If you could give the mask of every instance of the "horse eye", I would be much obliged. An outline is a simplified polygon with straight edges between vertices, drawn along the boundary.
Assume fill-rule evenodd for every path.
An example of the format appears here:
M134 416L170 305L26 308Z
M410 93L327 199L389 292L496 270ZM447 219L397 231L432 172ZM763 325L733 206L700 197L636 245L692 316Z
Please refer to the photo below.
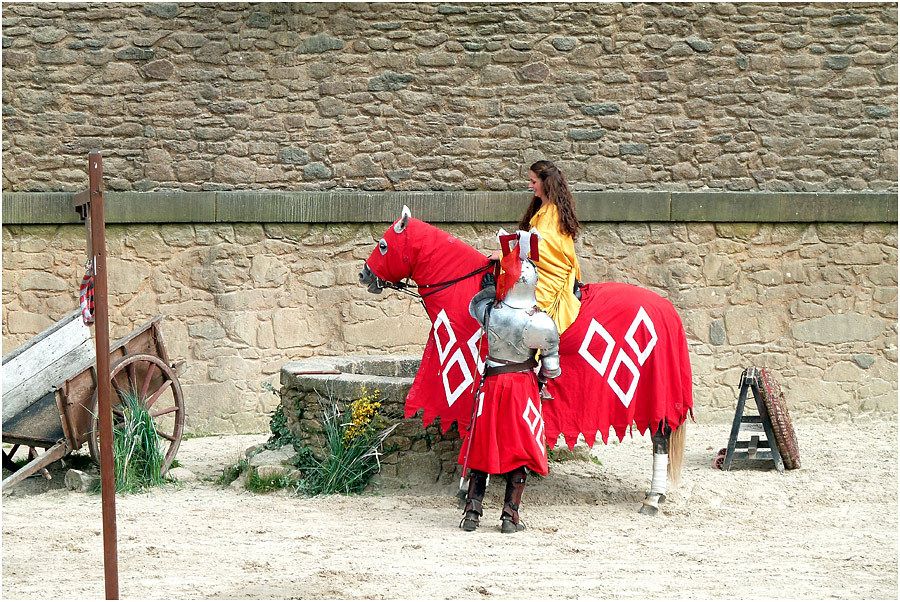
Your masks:
M380 239L378 243L378 247L381 254L384 255L386 254L388 249L388 245L386 241L384 239Z

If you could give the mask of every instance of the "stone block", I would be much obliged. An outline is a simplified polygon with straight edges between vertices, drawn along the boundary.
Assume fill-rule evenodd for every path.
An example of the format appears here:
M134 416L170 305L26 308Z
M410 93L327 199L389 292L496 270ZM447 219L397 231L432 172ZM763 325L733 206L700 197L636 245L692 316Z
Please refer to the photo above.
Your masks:
M410 74L404 74L391 71L386 71L380 75L369 79L367 89L372 92L397 91L405 88L414 80L414 76Z
M273 314L273 325L276 347L280 349L308 346L316 346L327 342L332 336L323 316L306 308L283 308L276 310Z
M21 279L18 287L23 290L56 291L64 291L72 289L73 285L67 283L61 278L49 273L28 271Z
M64 480L66 488L69 490L83 492L90 492L99 486L101 476L74 469L69 469L65 474Z
M259 478L264 479L269 479L283 477L292 469L290 469L282 465L263 464L256 467L256 472Z
M557 50L563 52L568 52L574 50L578 44L577 38L562 36L551 39L551 45Z
M866 342L874 340L888 328L888 324L885 320L855 313L847 313L822 317L797 323L791 328L791 333L794 338L800 341L827 345L832 344L850 342Z
M213 170L213 176L216 180L230 184L250 185L256 181L257 163L251 159L239 157L224 156L216 159Z
M855 354L852 359L854 363L863 369L869 369L875 363L875 359L872 355L868 354Z
M757 306L742 306L726 309L724 319L728 342L732 344L762 343L778 340L784 333L785 328L782 317L778 315L774 316Z
M343 49L345 45L344 41L329 35L323 33L311 37L301 41L298 45L296 51L301 54L318 54L330 51L339 50Z
M10 334L23 334L33 336L39 333L52 325L55 322L46 316L24 311L14 311L6 311L6 326Z
M825 372L824 379L833 382L846 382L855 383L862 379L864 375L860 368L855 363L844 361L830 366Z
M249 460L249 465L253 467L258 467L270 465L275 466L281 466L291 461L295 454L293 449L287 450L280 449L276 450L264 450L252 456Z
M520 77L527 82L540 82L546 80L550 73L549 67L544 62L536 62L525 65L518 70Z
M174 65L169 61L165 59L152 61L143 66L141 71L147 78L159 80L166 80L171 78L175 70Z
M43 44L53 44L61 41L69 34L66 30L50 26L42 27L33 30L31 36L34 41Z

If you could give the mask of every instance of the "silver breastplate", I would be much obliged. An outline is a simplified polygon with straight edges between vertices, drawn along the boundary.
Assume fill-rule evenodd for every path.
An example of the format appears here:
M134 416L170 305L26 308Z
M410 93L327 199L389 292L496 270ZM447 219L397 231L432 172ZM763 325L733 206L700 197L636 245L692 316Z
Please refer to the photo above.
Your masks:
M534 288L521 287L517 284L509 293L504 301L496 302L494 288L490 287L477 294L470 304L470 312L482 326L486 326L488 350L487 366L499 366L504 364L525 362L534 357L537 350L541 350L541 373L547 377L552 378L559 375L559 358L558 353L559 337L554 321L545 313L537 309L534 294Z

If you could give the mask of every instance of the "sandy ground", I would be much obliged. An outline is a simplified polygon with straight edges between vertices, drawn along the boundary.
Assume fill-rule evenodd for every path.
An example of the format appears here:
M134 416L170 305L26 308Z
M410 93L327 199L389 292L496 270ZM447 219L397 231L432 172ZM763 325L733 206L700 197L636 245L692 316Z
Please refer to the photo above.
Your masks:
M656 518L636 513L650 477L650 442L640 437L593 449L604 465L575 461L551 465L551 476L529 486L522 511L529 530L508 536L498 532L501 482L491 484L482 528L471 534L457 528L460 514L451 491L391 492L355 497L296 498L282 493L261 495L218 487L211 481L248 446L266 439L264 435L203 438L183 441L180 462L200 476L198 481L117 499L120 584L122 598L320 599L324 598L429 599L472 598L897 598L897 423L891 419L839 424L795 422L804 467L785 473L749 467L727 473L711 468L712 456L726 443L730 425L690 425L683 481ZM6 599L103 598L100 496L42 487L38 481L3 496L2 595Z

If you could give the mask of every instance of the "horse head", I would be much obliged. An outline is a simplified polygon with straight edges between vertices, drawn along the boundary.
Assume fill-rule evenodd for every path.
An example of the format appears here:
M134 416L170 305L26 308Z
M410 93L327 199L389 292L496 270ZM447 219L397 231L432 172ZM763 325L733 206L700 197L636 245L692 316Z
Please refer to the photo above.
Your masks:
M408 207L404 205L399 219L394 222L386 231L366 261L359 275L359 281L361 285L366 286L371 293L380 294L385 287L396 288L400 285L401 281L411 276L413 267L410 260L410 237L407 231L413 219Z
M385 232L370 255L359 275L360 284L367 286L370 292L378 294L385 288L407 288L404 278L413 280L418 286L432 291L446 284L452 284L484 271L489 267L485 256L454 236L420 220L413 218L408 207L404 206L400 217Z

